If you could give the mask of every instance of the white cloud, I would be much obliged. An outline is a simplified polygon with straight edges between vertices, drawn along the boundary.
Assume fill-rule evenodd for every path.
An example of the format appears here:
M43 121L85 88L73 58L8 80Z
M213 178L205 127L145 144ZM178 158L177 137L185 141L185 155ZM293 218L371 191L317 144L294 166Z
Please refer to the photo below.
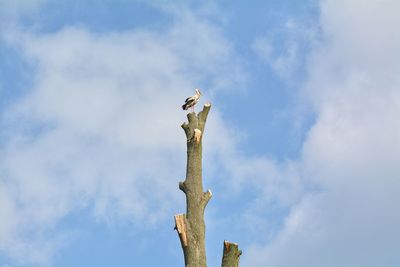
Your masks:
M20 46L28 59L38 67L34 88L3 116L2 129L8 137L0 155L0 217L5 219L0 222L0 250L21 261L42 265L69 240L57 232L57 223L74 210L88 208L97 219L111 223L115 220L144 221L151 225L171 216L171 206L176 205L179 192L175 184L184 177L184 135L179 125L184 118L179 108L181 100L203 81L211 81L209 94L244 80L234 50L218 29L185 10L166 33L134 30L127 32L96 34L81 28L66 28L54 34L14 33L8 35L11 44ZM306 89L317 115L316 123L309 133L303 148L303 157L299 162L279 163L263 157L245 158L236 147L235 130L228 126L214 108L208 122L205 152L208 156L205 160L223 167L234 183L225 191L242 193L244 189L257 188L254 204L243 216L249 226L258 221L256 233L266 226L262 213L273 205L292 208L281 232L268 238L268 244L246 250L242 258L245 266L380 266L393 266L399 263L395 249L399 246L399 216L394 212L399 201L399 169L396 161L399 157L399 59L395 49L399 43L395 28L397 17L389 3L364 6L361 13L354 2L325 1L322 6L321 24L326 36L318 49L309 56L309 78ZM308 183L315 184L322 191L303 194ZM284 60L290 59L289 47L296 44L293 39L285 47ZM261 38L259 47L269 59L270 51ZM282 75L290 74L291 70L282 68Z
M400 155L400 82L399 78L400 62L397 50L400 40L396 27L400 21L395 11L400 8L397 1L375 1L361 4L357 1L324 1L321 5L321 23L324 39L320 47L311 54L308 69L310 75L306 85L306 89L317 116L316 122L308 134L307 140L304 144L300 170L301 175L320 188L318 192L305 194L299 204L293 206L282 230L274 240L265 245L253 247L243 259L248 266L364 266L398 266L400 262L397 249L400 245L400 217L397 205L400 201L400 168L398 162Z
M312 28L304 26L301 22L290 19L288 19L285 24L273 31L265 35L256 37L252 44L252 49L261 60L268 64L271 69L279 76L287 81L293 80L295 72L302 68L306 54L304 52L313 45L316 35L317 27Z
M176 184L185 175L185 144L183 130L178 126L186 118L180 109L181 101L205 80L211 81L208 93L225 88L234 83L240 81L239 68L229 43L214 26L186 11L165 33L137 30L100 34L93 33L81 28L68 27L58 32L50 34L7 32L6 38L10 45L19 46L27 59L36 66L34 87L3 115L2 125L6 138L0 157L1 178L0 183L0 212L2 220L0 224L0 249L18 263L46 264L59 247L70 241L57 233L57 223L74 210L85 208L92 210L97 219L111 223L120 220L151 225L172 216L172 210L181 194ZM213 115L218 122L218 112L213 109Z
M0 32L11 26L15 26L18 19L24 16L30 16L37 13L40 8L47 0L0 0L0 18L2 21L2 27L0 30Z

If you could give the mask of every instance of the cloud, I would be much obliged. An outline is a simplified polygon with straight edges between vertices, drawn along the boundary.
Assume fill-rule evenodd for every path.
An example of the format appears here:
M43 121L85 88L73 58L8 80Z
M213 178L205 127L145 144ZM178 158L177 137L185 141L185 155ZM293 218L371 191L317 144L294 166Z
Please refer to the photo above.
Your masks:
M71 213L84 209L89 211L95 219L112 224L119 221L152 226L170 217L180 194L175 184L184 176L184 136L179 126L184 116L178 109L182 99L200 84L207 84L206 97L221 90L228 90L245 79L238 56L220 29L187 10L174 14L174 21L164 33L139 29L124 32L94 33L82 27L67 27L55 33L44 34L33 31L19 32L10 29L4 33L9 45L17 47L35 68L34 86L2 115L2 150L0 154L0 215L3 219L0 223L0 250L13 259L11 263L41 265L51 261L51 257L72 240L59 232L59 223ZM223 188L230 195L246 194L249 200L241 217L249 232L257 238L265 234L264 243L250 248L244 247L243 264L249 266L396 266L400 262L395 250L399 245L399 217L395 211L399 198L399 169L396 161L399 157L399 58L396 52L399 42L394 25L398 24L393 1L364 5L361 13L356 1L323 1L320 22L324 37L307 57L307 70L309 75L303 89L316 114L316 122L307 135L299 161L279 162L269 158L244 156L238 148L234 127L228 125L214 107L207 124L205 165L212 169L205 170L205 175L218 185L216 173L231 178L230 188ZM300 56L296 39L289 39L282 52L282 68L275 67L283 76L292 73L290 59L296 65ZM277 61L274 43L266 36L255 40L254 48L268 60ZM274 224L277 218L267 213L274 208L288 210L289 214L281 223Z
M305 25L304 22L297 21L289 18L285 23L270 33L256 37L252 44L252 48L255 54L264 62L280 77L286 81L290 81L294 79L297 72L302 69L307 53L306 53L313 45L316 39L318 28Z
M396 51L400 41L395 25L400 22L394 10L400 8L397 1L371 2L362 5L356 1L322 1L321 6L321 14L320 21L323 33L323 39L318 48L310 54L308 68L309 76L305 85L305 91L316 113L316 122L309 132L303 150L299 168L300 175L316 186L319 190L304 194L299 203L293 205L282 229L275 239L263 245L253 246L244 258L244 263L249 266L396 266L400 263L397 249L400 245L400 232L398 228L400 216L396 211L400 198L400 168L397 161L400 157L400 124L398 119L400 115L400 82L398 78L400 64L399 55Z
M8 0L0 0L0 18L2 21L3 26L0 32L6 28L10 26L16 26L12 24L14 24L21 18L25 16L30 16L38 12L41 6L48 1L46 0L26 0L22 1L16 0L18 1Z
M43 265L50 262L52 257L62 246L72 241L58 231L58 223L75 210L88 209L98 221L114 223L120 220L134 224L153 225L173 215L172 210L181 194L177 188L177 183L184 175L185 162L184 155L185 145L183 133L179 126L185 116L179 108L184 97L193 93L193 89L207 80L210 90L204 90L206 94L227 88L234 83L241 81L240 68L235 60L233 49L217 28L185 10L176 20L165 33L135 29L130 31L95 34L81 27L67 27L55 33L47 33L8 31L4 36L10 46L18 47L25 57L35 68L33 88L2 114L2 126L4 138L0 158L0 212L2 219L0 226L0 250L19 264ZM214 121L219 122L218 111L213 111ZM214 140L211 133L209 140Z

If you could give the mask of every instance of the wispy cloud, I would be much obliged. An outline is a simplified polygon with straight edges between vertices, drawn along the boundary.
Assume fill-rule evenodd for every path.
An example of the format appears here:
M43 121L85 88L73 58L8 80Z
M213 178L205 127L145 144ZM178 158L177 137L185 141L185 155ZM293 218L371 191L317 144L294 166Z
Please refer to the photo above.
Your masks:
M183 134L179 126L184 117L179 108L181 100L201 84L206 83L205 98L222 90L228 90L245 79L239 57L221 29L186 9L179 12L173 10L174 21L163 33L140 29L122 32L94 33L82 27L67 27L57 32L45 34L33 31L20 31L10 28L2 32L10 45L24 51L23 57L35 67L33 87L2 114L2 147L0 161L0 250L13 259L13 263L45 264L63 246L71 241L67 233L61 235L57 225L72 212L84 209L89 211L95 220L112 224L116 221L129 221L133 226L154 225L170 217L174 206L179 206L177 183L184 175L184 149ZM285 25L286 37L283 48L276 47L273 36L260 36L253 44L254 49L282 77L292 77L294 69L307 62L307 78L303 91L316 114L316 121L303 145L302 158L296 161L278 162L272 158L243 155L236 139L235 128L226 123L215 107L208 121L205 149L205 177L219 187L218 175L229 177L230 183L222 188L231 196L246 195L246 203L239 207L245 230L260 240L265 233L264 244L247 249L242 257L244 265L253 266L377 266L383 262L388 266L397 266L399 261L396 249L399 245L399 215L394 212L399 201L399 169L396 159L400 158L399 93L399 38L395 26L399 21L395 13L397 1L359 6L356 1L323 1L320 20L323 38L310 54L300 56L298 38L313 39L314 29L309 31L290 21ZM276 216L268 214L273 208L286 211ZM286 219L276 225L269 220L281 220L288 213ZM309 191L308 185L315 186L318 190Z
M68 27L56 33L46 34L31 32L9 31L5 34L9 45L20 47L24 57L35 65L34 86L2 115L2 123L5 140L0 159L1 177L0 183L1 197L0 249L19 263L45 264L57 250L67 241L57 230L57 223L75 209L89 208L97 220L112 223L116 220L126 220L136 225L139 221L152 225L172 215L172 206L176 205L178 193L177 183L184 175L185 164L183 135L179 125L185 118L180 108L181 101L205 80L209 81L209 90L204 90L205 94L229 87L233 83L241 80L233 49L217 28L186 10L176 17L176 22L164 33L141 30L96 34L79 27Z
M317 33L319 29L317 25L310 26L301 21L297 21L293 19L288 19L285 23L273 31L269 33L255 38L252 44L252 49L260 59L264 62L280 77L287 81L292 81L299 70L303 70L307 53L315 43L317 37Z
M301 175L319 187L320 191L303 195L301 202L293 206L280 234L266 245L253 248L245 259L245 263L251 266L397 266L400 261L396 250L400 245L399 216L396 205L400 201L399 192L400 185L398 160L400 156L400 126L399 122L400 110L399 53L396 52L400 41L396 26L400 21L394 11L399 8L398 2L391 1L362 4L356 1L324 1L321 5L321 26L324 34L323 43L310 54L308 69L310 75L305 85L305 89L317 115L316 122L310 131L304 144L300 168Z

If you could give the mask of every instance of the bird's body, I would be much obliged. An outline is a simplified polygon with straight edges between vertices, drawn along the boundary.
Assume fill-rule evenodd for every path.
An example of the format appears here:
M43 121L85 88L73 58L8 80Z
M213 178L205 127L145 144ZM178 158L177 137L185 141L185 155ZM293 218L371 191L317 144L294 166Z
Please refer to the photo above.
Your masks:
M189 110L187 109L192 108L192 112L194 111L194 107L197 102L199 101L201 94L200 90L198 89L194 90L196 91L195 95L192 96L187 98L182 106L183 111L184 110Z

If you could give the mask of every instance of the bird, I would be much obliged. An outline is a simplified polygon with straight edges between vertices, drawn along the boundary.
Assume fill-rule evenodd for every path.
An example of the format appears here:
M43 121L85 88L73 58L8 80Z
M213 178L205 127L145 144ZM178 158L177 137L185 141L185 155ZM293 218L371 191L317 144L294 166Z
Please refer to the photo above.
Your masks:
M202 94L199 89L195 89L195 95L192 96L187 98L182 106L183 111L184 110L188 110L190 107L193 113L194 112L194 108L195 104L199 101L200 97Z

